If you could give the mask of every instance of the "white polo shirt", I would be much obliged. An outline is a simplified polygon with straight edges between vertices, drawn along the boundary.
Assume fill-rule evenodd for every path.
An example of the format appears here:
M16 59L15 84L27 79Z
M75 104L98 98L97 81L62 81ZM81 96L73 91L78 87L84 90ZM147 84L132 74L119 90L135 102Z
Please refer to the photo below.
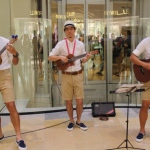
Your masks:
M85 49L84 44L80 41L76 39L72 42L71 42L67 39L68 46L70 54L73 54L74 56L78 56L84 54L85 54ZM57 43L57 45L52 50L49 54L49 56L66 56L70 55L68 53L66 42L66 39L63 40ZM72 72L81 70L81 65L80 61L82 58L78 59L76 59L75 64L76 65L70 66L64 71ZM75 48L74 53L74 55L73 53L73 49L75 41L76 40Z
M146 59L150 59L150 37L146 37L148 38L143 39L138 45L134 51L131 53L134 53L137 57L141 55L142 53L145 60Z
M2 64L0 66L0 70L4 70L10 68L11 67L10 60L12 63L13 55L11 53L6 50L1 54L2 62ZM9 40L0 36L0 51L5 47L8 42L9 44Z

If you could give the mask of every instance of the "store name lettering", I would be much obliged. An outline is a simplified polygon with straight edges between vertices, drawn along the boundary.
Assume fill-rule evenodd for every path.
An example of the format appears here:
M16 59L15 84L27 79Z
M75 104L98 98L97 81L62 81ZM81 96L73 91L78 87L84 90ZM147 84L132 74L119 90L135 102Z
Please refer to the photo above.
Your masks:
M32 10L30 11L30 15L34 16L41 15L42 15L42 11Z
M64 15L56 15L56 18L59 19L64 19L73 20L75 22L83 22L83 19L77 18L71 18L67 17Z
M119 14L118 10L110 11L104 11L104 15L110 16L111 14L111 16L115 15L119 15L117 16L121 15L125 15L129 14L129 9L122 9L124 10L120 13Z
M67 12L67 15L57 15L56 13L56 18L61 19L67 19L65 18L75 16L75 12Z

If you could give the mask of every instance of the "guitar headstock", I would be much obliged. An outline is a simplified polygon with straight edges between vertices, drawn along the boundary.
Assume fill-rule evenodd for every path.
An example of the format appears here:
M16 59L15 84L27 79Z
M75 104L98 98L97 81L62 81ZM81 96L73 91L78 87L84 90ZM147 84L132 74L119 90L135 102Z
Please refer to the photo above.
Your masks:
M17 42L18 35L12 35L12 37L10 41L9 40L9 44L13 44L16 40Z
M94 50L90 52L91 55L96 54L100 53L99 52L99 50Z

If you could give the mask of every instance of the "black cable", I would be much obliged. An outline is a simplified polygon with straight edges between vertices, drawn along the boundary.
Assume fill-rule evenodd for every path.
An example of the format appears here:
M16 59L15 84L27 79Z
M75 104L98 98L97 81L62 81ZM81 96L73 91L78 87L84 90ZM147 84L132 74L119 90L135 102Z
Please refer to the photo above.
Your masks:
M5 104L0 111L0 112L5 108Z
M21 133L21 134L25 134L34 132L47 129L50 128L60 125L69 121L69 120L62 122L58 124L53 125L48 127L43 128L30 131ZM12 135L10 136L4 137L7 138L12 137L17 135ZM75 116L75 118L76 118L76 117Z
M21 133L21 134L25 134L34 132L43 130L57 126L67 122L71 120L67 120L67 121L62 122L54 125L43 128L38 129L26 132ZM88 101L88 103L86 105L83 109L82 114L84 112L84 108L85 108L86 108L89 103L90 102L95 100L92 100ZM9 138L17 135L9 135L11 136L7 136L4 138ZM77 116L73 118L73 119L77 118Z
M57 82L54 77L54 74L52 72L52 76L55 83L61 95L62 95L62 93L57 83ZM59 71L58 69L57 71Z
M109 120L108 115L107 114L103 115L102 113L102 109L101 102L100 103L100 108L99 106L100 110L98 111L100 111L99 115L99 119L103 121L105 121Z

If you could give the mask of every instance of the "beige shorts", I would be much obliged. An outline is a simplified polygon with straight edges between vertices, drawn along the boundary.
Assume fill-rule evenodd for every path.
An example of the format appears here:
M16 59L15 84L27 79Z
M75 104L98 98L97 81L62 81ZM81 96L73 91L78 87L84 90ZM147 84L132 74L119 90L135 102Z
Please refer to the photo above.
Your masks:
M147 88L150 88L150 81L149 81L145 83L144 84L143 88L147 89L149 89L144 92L142 92L142 100L150 100L150 89Z
M81 73L82 74L74 75L62 74L62 80L61 78L62 86L62 99L65 100L72 100L74 96L75 99L83 99L84 97L83 81L83 74Z
M2 95L4 102L5 103L15 101L15 97L13 83L11 74L9 69L5 69L7 70L0 70L0 91Z

